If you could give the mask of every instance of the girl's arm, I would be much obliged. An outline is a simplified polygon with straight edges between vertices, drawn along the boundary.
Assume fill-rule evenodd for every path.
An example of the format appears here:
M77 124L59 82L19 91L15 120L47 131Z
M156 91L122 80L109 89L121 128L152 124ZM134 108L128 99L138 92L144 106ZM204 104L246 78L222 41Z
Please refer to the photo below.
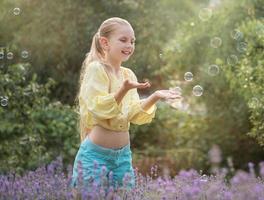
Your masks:
M141 105L142 109L146 111L150 108L159 100L160 100L160 97L155 93L152 94L141 103Z
M132 81L131 81L127 79L127 80L124 81L121 88L116 92L114 96L116 100L117 104L119 104L122 100L123 98L130 89L136 88L143 89L149 87L150 87L150 83L146 82L144 83L140 83Z
M114 97L116 100L117 104L121 104L120 103L128 91L128 90L123 87L122 87L115 93Z
M141 104L143 110L147 110L159 100L162 99L182 99L181 95L178 93L174 91L168 90L158 90L156 91L143 101Z

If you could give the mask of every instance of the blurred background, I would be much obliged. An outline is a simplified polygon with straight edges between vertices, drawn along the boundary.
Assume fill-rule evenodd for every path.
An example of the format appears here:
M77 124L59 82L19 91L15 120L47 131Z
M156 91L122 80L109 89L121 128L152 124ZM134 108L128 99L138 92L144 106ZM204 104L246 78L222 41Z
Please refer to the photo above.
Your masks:
M65 166L72 165L80 143L75 99L79 88L79 80L81 65L90 47L92 37L102 22L107 18L117 16L127 19L133 26L137 40L135 53L123 66L130 68L134 71L140 81L147 79L153 84L149 90L138 90L142 99L156 90L173 88L181 91L184 98L183 102L159 102L155 118L151 124L138 126L131 124L130 132L134 167L144 174L149 173L151 166L157 164L161 173L173 175L182 169L194 168L208 172L218 167L227 166L234 170L247 168L247 162L257 163L264 159L264 53L264 0L161 0L157 1L151 0L60 0L56 1L50 0L43 1L29 0L0 0L0 7L0 139L0 174L12 171L20 173L51 162L58 156L62 156Z

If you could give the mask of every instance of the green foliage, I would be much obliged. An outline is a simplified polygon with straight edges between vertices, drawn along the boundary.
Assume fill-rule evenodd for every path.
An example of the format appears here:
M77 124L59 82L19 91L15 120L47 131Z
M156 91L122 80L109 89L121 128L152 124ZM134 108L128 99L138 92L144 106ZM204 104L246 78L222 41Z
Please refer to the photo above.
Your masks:
M257 98L263 94L263 72L258 69L263 69L263 37L261 42L256 38L247 37L253 31L243 30L243 24L247 21L254 21L254 17L249 9L253 10L261 6L261 2L255 2L256 4L244 0L240 5L234 2L223 2L220 6L213 10L213 14L209 21L203 21L199 19L198 14L182 22L179 29L175 30L175 36L164 46L163 59L164 65L154 72L167 80L162 83L163 87L171 87L180 86L183 90L183 95L191 113L181 113L185 120L184 126L177 126L177 118L172 113L167 111L165 115L168 119L159 118L160 112L158 112L158 118L153 125L153 131L143 131L149 134L155 132L155 139L164 137L166 147L170 148L171 141L180 143L184 141L182 145L176 147L179 151L181 148L196 149L196 153L201 152L202 163L206 166L207 152L213 144L218 144L223 151L224 159L228 156L234 157L239 154L246 155L235 159L235 165L240 166L249 160L254 159L258 160L263 151L256 143L245 134L249 132L257 138L263 138L263 109L258 106L253 114L248 107L249 100L246 95L239 92L240 88L244 90L244 85L240 73L244 73L248 68L240 65L233 67L229 66L226 62L227 58L233 54L237 56L240 61L242 58L251 60L253 56L255 63L248 66L252 66L251 71L255 76L255 88L252 88ZM237 43L247 41L249 50L251 45L248 39L260 49L260 51L253 51L251 58L246 54L241 53L237 51ZM204 89L204 94L200 97L196 97L192 95L192 87L197 84L201 85ZM208 72L208 67L212 64L217 64L221 72L216 76L210 76ZM230 34L236 29L240 29L245 35L238 41L233 39ZM222 40L222 45L218 48L212 48L210 42L213 37L220 37ZM194 80L191 82L186 82L183 78L186 71L191 71L194 75ZM148 137L139 136L136 140L143 141L149 141L150 144L163 144L159 141L153 141ZM176 122L172 127L167 124L172 120ZM256 26L252 24L252 28L255 30ZM264 102L260 98L258 102ZM259 22L259 26L264 25ZM198 161L193 165L198 165Z
M243 22L238 28L244 35L245 41L247 47L244 54L242 54L238 64L230 67L226 69L226 73L229 80L234 91L238 93L243 96L248 106L250 114L250 121L252 125L249 135L257 139L260 145L264 146L264 123L263 119L264 115L264 95L263 87L264 83L264 56L263 52L264 48L264 29L263 20L248 20Z
M75 155L79 138L78 132L76 129L76 113L74 113L72 108L59 102L51 102L47 97L51 89L56 83L50 78L44 86L36 82L37 76L35 73L31 78L27 73L31 66L28 64L18 64L8 66L2 65L2 69L0 72L0 96L8 98L7 104L1 100L0 114L1 118L0 133L0 172L15 171L22 172L26 169L32 169L42 164L51 162L56 156L61 155L65 158L65 162L70 162Z

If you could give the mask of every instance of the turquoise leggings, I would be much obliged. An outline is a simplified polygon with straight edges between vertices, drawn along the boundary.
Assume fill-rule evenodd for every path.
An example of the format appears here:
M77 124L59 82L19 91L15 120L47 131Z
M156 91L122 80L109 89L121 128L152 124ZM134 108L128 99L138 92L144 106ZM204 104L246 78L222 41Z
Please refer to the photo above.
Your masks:
M127 189L132 189L135 185L135 177L134 170L132 166L132 159L130 147L130 143L123 147L117 149L107 148L98 145L94 143L87 137L81 144L74 161L72 178L70 186L75 188L81 183L83 185L91 186L94 184L106 187L113 186L116 190L119 186Z

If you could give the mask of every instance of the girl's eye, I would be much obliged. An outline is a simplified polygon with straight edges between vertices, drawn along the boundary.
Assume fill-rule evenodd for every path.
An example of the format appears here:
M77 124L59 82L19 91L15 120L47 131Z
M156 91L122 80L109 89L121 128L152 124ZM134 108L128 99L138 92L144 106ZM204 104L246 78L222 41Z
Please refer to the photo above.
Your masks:
M120 41L125 43L126 42L128 41L125 39L120 39ZM131 41L131 44L135 44L135 41Z

